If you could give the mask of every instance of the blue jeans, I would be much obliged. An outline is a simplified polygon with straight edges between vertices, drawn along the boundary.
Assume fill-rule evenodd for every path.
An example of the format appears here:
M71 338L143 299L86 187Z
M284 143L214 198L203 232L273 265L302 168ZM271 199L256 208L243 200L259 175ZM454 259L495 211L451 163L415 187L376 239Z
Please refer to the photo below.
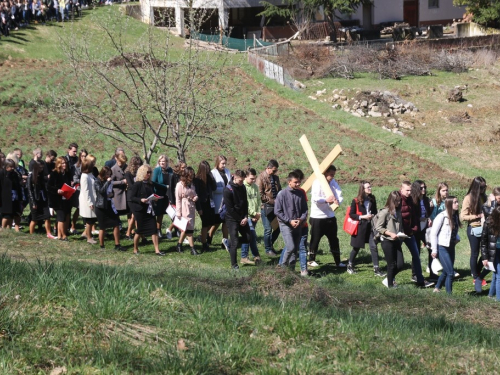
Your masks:
M306 226L302 228L301 238L299 248L299 255L300 267L301 271L307 271L307 239L309 231L309 230L308 226ZM280 256L279 263L279 265L283 265L284 255L286 252L286 245Z
M447 294L452 294L452 285L454 277L454 267L453 269L455 258L455 244L450 244L450 246L446 247L439 245L438 248L438 258L443 268L442 272L438 279L436 286L437 289L440 289L444 281Z
M261 213L262 223L264 227L264 244L266 253L273 251L273 245L280 233L280 229L279 226L276 230L272 230L271 222L267 216L266 216L264 208L263 210L262 208ZM274 221L274 216L273 219Z
M249 216L248 218L248 223L249 225L251 238L250 239L250 243L243 243L241 247L241 258L247 258L249 249L250 248L253 256L256 257L260 257L259 252L257 246L257 238L254 223Z
M417 284L422 285L424 284L424 276L423 278L421 263L420 258L420 254L416 240L414 236L405 239L403 242L406 245L410 252L412 257L412 262L414 271L417 278Z
M496 299L499 303L500 301L500 277L497 273L500 272L500 249L497 249L495 259L494 266L497 271L497 272L493 272L493 277L495 281L495 283L493 283L493 278L490 289L493 289L495 284Z

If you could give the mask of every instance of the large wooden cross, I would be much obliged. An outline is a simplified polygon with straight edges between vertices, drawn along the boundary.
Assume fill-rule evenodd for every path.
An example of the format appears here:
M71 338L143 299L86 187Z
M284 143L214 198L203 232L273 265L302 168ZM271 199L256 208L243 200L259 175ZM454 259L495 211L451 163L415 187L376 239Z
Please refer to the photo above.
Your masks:
M328 192L332 192L330 186L323 173L328 169L328 168L342 152L341 146L337 144L336 146L322 162L320 165L307 139L306 135L304 135L300 138L300 142L305 152L311 166L314 172L306 181L301 187L307 192L310 188L315 179L318 179L325 194L328 198ZM338 204L331 204L330 207L334 210L338 209Z

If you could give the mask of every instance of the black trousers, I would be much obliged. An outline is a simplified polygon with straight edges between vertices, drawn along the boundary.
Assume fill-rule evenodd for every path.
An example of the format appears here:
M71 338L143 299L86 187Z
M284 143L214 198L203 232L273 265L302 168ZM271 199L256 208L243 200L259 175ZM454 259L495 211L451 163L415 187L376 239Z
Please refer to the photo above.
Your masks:
M402 250L402 246L401 241L397 240L393 241L387 240L383 240L381 244L385 257L387 264L387 276L388 286L392 287L395 276L403 269L404 265L404 260Z
M335 217L331 218L310 218L311 231L310 250L310 262L315 260L320 241L323 236L326 236L328 240L331 252L337 265L341 262L340 255L340 249L339 240L337 234L338 229L337 225L337 221Z
M242 243L250 243L251 237L250 226L249 228L248 222L245 226L241 226L239 222L233 221L226 217L226 224L228 231L230 243L229 250L231 262L231 266L233 267L237 265L237 250L239 243L239 233L242 237Z

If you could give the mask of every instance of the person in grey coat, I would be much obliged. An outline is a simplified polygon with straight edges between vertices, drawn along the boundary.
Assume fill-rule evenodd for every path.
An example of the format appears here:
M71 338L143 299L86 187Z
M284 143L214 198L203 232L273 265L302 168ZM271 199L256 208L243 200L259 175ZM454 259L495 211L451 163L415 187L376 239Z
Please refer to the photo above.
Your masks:
M301 180L299 175L296 171L291 171L287 178L288 187L281 191L277 196L275 201L274 212L277 217L281 233L285 244L286 252L283 258L283 265L287 265L294 270L300 244L302 229L302 224L307 220L308 208L306 198L300 189Z

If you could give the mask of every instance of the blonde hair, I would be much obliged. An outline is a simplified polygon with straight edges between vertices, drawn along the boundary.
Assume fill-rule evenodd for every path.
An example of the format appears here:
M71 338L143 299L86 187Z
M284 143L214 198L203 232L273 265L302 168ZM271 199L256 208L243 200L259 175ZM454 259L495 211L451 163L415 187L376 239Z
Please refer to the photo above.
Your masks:
M10 159L15 163L15 167L17 168L19 161L19 159L17 155L13 152L9 153L6 157L6 159Z
M166 155L162 154L158 156L157 166L159 166L160 161L164 158L167 164L167 168L169 166L170 162L170 160Z
M150 165L146 164L142 164L144 165L140 166L138 170L137 169L136 181L141 181L148 180L147 176L147 172L150 171L152 172ZM150 180L151 178L151 174L149 179Z

